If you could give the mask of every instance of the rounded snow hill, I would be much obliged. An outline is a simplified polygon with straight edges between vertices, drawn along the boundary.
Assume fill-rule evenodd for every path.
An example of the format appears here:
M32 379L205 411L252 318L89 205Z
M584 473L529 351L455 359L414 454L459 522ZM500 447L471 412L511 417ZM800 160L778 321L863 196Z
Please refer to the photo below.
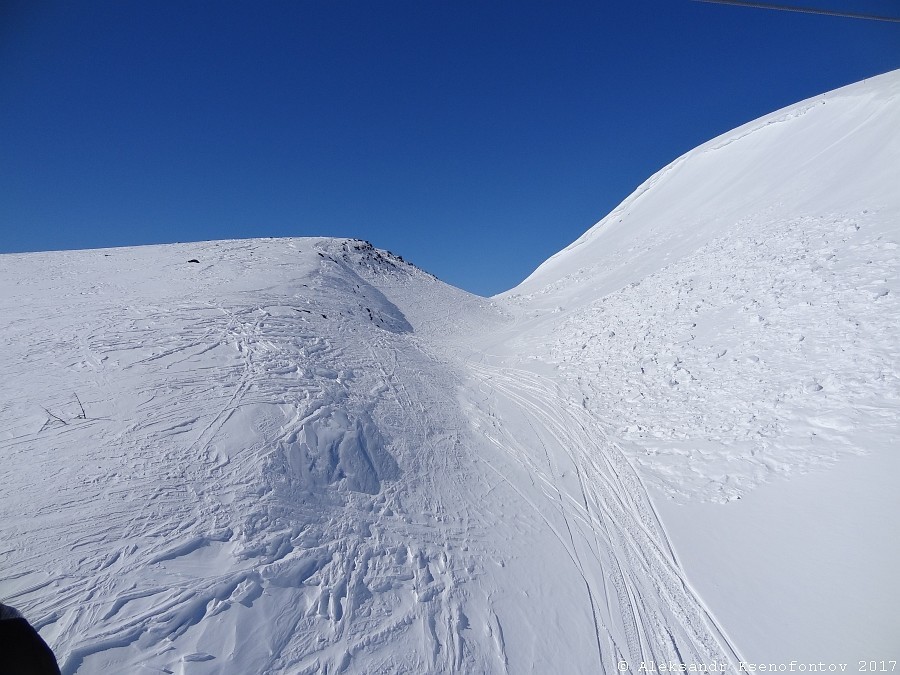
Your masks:
M522 283L499 297L527 297L530 306L577 306L634 282L686 255L745 220L794 217L863 209L900 212L900 69L865 80L779 110L722 135L690 151L653 175L610 213L576 241L544 262Z

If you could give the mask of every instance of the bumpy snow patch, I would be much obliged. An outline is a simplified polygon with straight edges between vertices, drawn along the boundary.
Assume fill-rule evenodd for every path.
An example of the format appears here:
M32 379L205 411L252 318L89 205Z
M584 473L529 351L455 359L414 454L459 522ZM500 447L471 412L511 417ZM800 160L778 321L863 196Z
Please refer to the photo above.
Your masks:
M293 478L310 487L322 487L334 483L342 483L347 489L376 495L380 490L382 480L397 478L399 470L396 463L385 448L385 443L380 433L368 414L363 413L353 418L343 409L328 406L303 424L301 431L288 436L283 443L283 449Z

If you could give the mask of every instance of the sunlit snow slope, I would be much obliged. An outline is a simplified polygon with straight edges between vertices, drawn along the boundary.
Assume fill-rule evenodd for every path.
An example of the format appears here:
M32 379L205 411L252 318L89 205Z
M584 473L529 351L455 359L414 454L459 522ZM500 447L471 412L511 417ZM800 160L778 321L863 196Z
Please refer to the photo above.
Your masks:
M608 420L622 440L640 445L639 459L653 482L673 495L728 501L773 473L785 473L827 461L842 453L865 452L873 432L877 443L896 433L898 278L897 246L900 204L900 75L895 72L812 99L745 125L690 152L656 174L608 216L505 296L538 318L550 312L542 328L522 332L523 351L543 352L581 383L592 410Z
M793 105L710 141L663 168L576 242L547 261L519 286L502 296L528 319L511 343L521 356L534 355L557 366L556 380L575 383L583 405L625 451L653 492L691 579L748 659L780 663L800 659L855 663L867 658L896 658L900 649L900 587L893 572L900 557L900 541L889 522L900 510L900 493L895 489L900 463L900 70Z
M379 672L482 668L489 657L468 643L482 642L490 652L494 618L464 612L463 585L505 551L469 543L493 538L480 496L488 489L472 473L472 459L461 445L466 426L457 413L455 371L425 352L407 317L382 291L392 280L401 289L463 316L459 323L500 320L488 303L448 287L398 259L355 241L301 239L231 242L3 256L3 298L2 547L2 597L23 609L57 651L64 673L163 672L289 673L345 670ZM475 639L463 639L470 621Z
M810 560L791 549L826 506L806 500L793 522L752 500L775 483L785 488L765 502L794 510L809 468L833 477L849 456L865 482L876 467L895 467L900 401L897 245L900 240L900 75L892 73L786 109L706 144L661 171L603 221L508 294L488 301L453 288L391 254L356 240L310 238L236 241L0 256L0 520L0 600L18 607L54 648L64 673L637 673L643 661L715 665L736 672L740 658L896 658L897 621L887 610L899 594L887 570L899 553L888 523L873 523L899 507L889 490L855 502L834 482L828 496L855 531L829 516L832 555ZM742 546L745 541L772 545L784 553L773 567ZM833 553L860 539L867 547L862 561Z

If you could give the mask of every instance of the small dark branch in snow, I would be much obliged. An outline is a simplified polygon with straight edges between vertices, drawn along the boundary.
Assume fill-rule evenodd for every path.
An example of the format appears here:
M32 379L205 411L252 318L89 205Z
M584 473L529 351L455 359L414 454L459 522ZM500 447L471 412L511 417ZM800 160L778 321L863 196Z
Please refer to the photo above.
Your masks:
M81 410L81 414L80 415L75 418L77 419L87 419L85 410L81 401L77 394L73 392Z
M63 419L49 411L46 407L42 407L48 415L52 418L60 422L64 425L65 425L69 424Z

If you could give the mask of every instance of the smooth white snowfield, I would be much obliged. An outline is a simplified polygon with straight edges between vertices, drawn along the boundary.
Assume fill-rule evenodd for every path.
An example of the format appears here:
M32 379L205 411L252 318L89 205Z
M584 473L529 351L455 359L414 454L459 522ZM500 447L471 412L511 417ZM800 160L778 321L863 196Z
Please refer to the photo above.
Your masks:
M705 144L658 173L615 211L512 291L492 300L471 296L362 241L330 239L272 239L0 256L0 481L0 600L19 608L54 648L64 673L638 673L642 662L739 671L740 664L843 663L854 673L860 661L900 657L900 584L896 581L900 406L900 71L801 103Z

